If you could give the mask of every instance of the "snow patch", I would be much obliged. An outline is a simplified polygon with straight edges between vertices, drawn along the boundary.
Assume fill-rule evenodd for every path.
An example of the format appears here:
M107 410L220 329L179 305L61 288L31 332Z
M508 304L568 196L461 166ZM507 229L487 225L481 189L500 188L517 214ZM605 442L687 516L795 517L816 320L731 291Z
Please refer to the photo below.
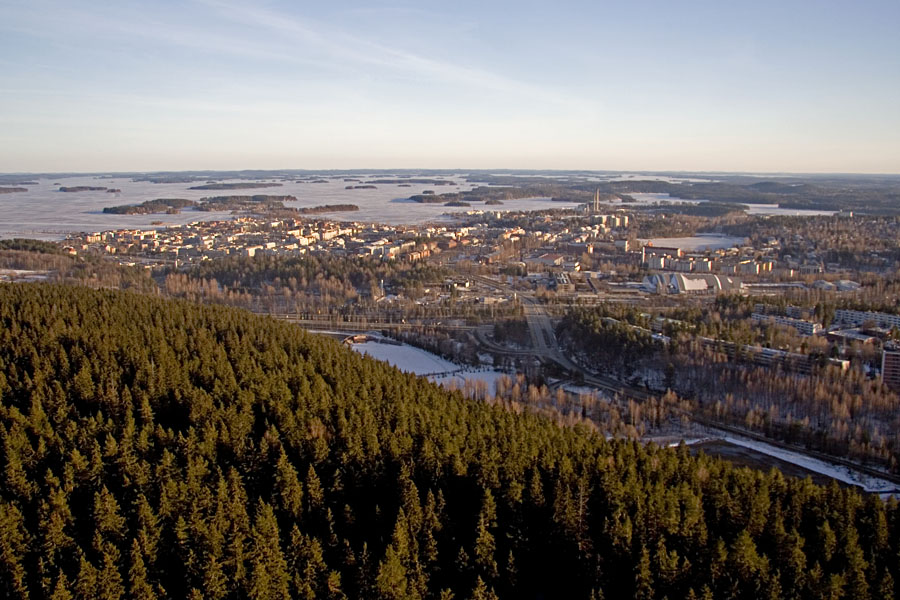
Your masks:
M492 394L496 393L496 382L508 374L490 369L460 366L427 351L407 344L397 345L370 341L350 346L356 351L386 362L406 372L426 376L433 382L446 386L454 382L457 388L462 388L466 381L484 381L487 385L487 391Z
M421 349L412 346L387 344L370 341L352 346L353 349L361 353L386 362L406 372L423 375L452 372L460 370L460 366Z
M853 470L847 467L832 464L794 452L756 441L729 435L721 437L725 442L777 458L816 473L822 474L847 484L857 486L868 492L887 493L896 491L898 486L890 481L870 476Z

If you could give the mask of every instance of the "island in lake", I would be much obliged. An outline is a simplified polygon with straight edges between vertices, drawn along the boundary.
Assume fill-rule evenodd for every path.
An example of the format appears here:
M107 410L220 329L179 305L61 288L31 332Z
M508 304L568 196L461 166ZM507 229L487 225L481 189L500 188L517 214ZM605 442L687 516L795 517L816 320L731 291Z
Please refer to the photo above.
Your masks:
M297 209L299 213L304 215L335 212L344 212L359 211L359 206L352 204L335 204L331 205L322 205Z
M151 200L135 205L126 205L103 208L103 212L109 214L135 215L144 214L175 214L182 209L189 208L202 212L223 211L249 211L255 214L269 214L275 211L297 211L282 204L286 201L297 201L296 196L284 195L256 195L250 196L234 195L230 196L207 197L197 201L178 198L164 198Z
M156 184L189 183L194 183L208 179L199 175L181 174L174 174L164 173L162 174L151 174L139 177L135 177L130 180L133 182L148 182Z
M297 202L297 197L290 195L264 195L237 195L206 197L197 201L180 198L162 198L151 200L138 204L107 207L103 209L103 213L122 215L178 214L183 208L203 212L223 212L228 211L272 218L286 218L324 213L359 211L359 206L352 204L331 204L304 208L286 207L284 202Z
M275 183L271 182L267 183L249 182L237 182L235 183L210 183L202 185L190 187L189 190L225 190L248 189L252 189L272 187L281 187L282 183Z
M201 199L195 208L201 211L250 210L257 213L261 212L265 213L274 210L284 210L283 201L297 201L296 196L286 195L255 195L251 196L233 195L227 196L208 197Z
M59 192L72 192L95 191L104 191L109 188L97 186L77 186L69 187L63 186L58 189Z
M411 196L409 200L420 203L438 203L459 202L471 203L482 202L492 205L498 205L503 204L503 200L510 200L528 198L548 197L550 189L546 186L527 186L519 188L505 187L501 188L495 187L481 186L468 191L449 192L437 194L432 190L425 190L420 194ZM573 197L562 197L558 199L553 196L553 201L560 201L573 202Z
M430 185L443 186L456 186L457 182L440 179L423 179L405 178L403 179L375 179L370 182L374 184L394 184L408 186L411 184Z
M374 185L349 185L344 187L348 190L361 189L376 189L378 188Z
M104 208L102 213L111 214L130 215L151 214L166 213L171 214L183 208L192 207L196 205L195 201L184 199L156 199L147 201L137 205L124 205Z
M442 195L437 195L432 191L426 191L422 194L410 196L409 200L419 203L428 204L443 204L449 200Z
M28 192L27 188L17 187L0 187L0 194L3 194L19 192Z

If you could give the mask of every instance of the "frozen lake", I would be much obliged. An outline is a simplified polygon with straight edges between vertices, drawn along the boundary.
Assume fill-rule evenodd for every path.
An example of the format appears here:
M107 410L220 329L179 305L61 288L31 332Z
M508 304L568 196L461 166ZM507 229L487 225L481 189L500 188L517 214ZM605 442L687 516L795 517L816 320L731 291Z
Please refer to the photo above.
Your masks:
M836 211L782 208L775 204L743 204L748 207L747 214L752 215L760 215L805 216L829 216L834 215ZM705 199L694 199L688 200L674 197L667 193L634 193L629 195L634 198L635 202L620 204L624 207L633 206L651 206L657 204L699 204L709 201Z
M475 186L459 176L427 177L453 182L457 185L410 184L374 184L376 189L344 189L353 185L367 185L372 179L397 179L380 173L375 176L365 175L330 177L323 183L278 179L281 186L255 189L231 190L189 190L191 186L202 185L202 181L190 183L154 183L123 178L102 178L91 176L79 176L36 180L38 185L23 185L28 191L0 195L0 238L23 237L52 240L65 238L69 233L90 232L129 228L149 229L198 221L213 221L233 218L230 212L207 212L184 210L179 214L117 215L102 213L105 207L137 204L158 198L179 198L195 200L210 196L267 194L295 196L299 200L284 204L294 207L310 207L328 204L356 204L361 210L353 212L322 213L320 217L338 220L385 223L393 225L414 224L447 219L444 214L472 210L508 211L513 210L538 210L577 206L573 203L552 202L549 198L510 200L499 206L488 206L474 201L469 208L447 207L442 204L422 204L406 200L411 196L432 189L436 194L471 190ZM103 191L58 192L59 185L68 187L83 186L99 186L122 190L114 194ZM276 181L275 180L215 180L221 182ZM343 181L351 177L360 181Z
M751 215L772 215L795 216L833 216L837 211L828 211L804 209L781 208L775 204L751 204L747 213Z
M510 375L489 369L477 370L468 370L472 367L463 367L422 349L405 344L401 345L388 344L371 341L352 345L353 350L386 362L406 372L410 372L419 375L428 375L430 380L443 385L449 385L451 381L461 388L466 380L473 381L483 381L487 383L489 392L494 394L496 381L502 377Z
M623 207L634 206L646 206L660 203L665 204L697 204L708 201L704 200L687 200L671 196L669 193L633 193L627 194L635 199L635 202L622 203Z

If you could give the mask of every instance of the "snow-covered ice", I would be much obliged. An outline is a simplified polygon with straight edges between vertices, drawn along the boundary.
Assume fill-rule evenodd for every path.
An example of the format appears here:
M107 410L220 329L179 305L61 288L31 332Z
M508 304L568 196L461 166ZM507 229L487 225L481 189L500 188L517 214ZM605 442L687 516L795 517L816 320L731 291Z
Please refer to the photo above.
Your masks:
M476 368L461 366L422 349L405 344L399 345L370 341L359 344L355 344L351 347L357 351L388 363L404 371L420 375L427 375L431 381L447 386L454 382L457 388L461 388L466 380L473 381L483 381L488 384L489 393L495 393L497 380L508 374L485 368Z
M460 366L419 348L407 345L397 345L371 341L359 344L355 344L351 347L357 351L377 359L385 361L405 371L420 375L425 375L435 373L444 373L460 370Z
M457 388L461 388L466 381L482 381L487 384L487 388L490 393L495 393L497 380L505 376L510 377L509 374L488 369L481 370L463 370L451 375L446 375L433 377L429 377L430 380L445 386L449 385L451 381L455 381Z

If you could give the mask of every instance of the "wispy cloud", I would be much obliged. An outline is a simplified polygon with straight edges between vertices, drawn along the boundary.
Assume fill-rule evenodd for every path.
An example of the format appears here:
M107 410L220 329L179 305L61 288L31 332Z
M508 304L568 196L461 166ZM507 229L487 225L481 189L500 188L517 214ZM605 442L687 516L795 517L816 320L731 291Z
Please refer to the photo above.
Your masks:
M79 51L93 43L108 47L110 43L127 46L149 42L145 49L181 48L215 56L228 56L271 64L300 67L304 77L317 72L333 77L347 76L357 80L361 72L376 77L459 88L460 92L490 93L495 96L509 95L510 106L545 106L550 110L564 111L571 116L594 114L598 104L541 82L525 81L480 67L436 58L364 37L357 32L349 32L333 24L270 9L220 0L197 0L190 5L193 11L176 13L125 1L109 6L82 2L73 5L55 0L34 0L17 5L9 13L13 18L0 25L0 29L43 38L57 45ZM418 12L419 18L435 19L434 14Z
M514 94L510 101L536 100L571 109L590 111L593 106L583 99L557 91L542 84L522 81L483 69L440 60L363 38L308 19L304 19L267 9L216 0L197 0L217 13L238 23L252 24L303 44L337 60L349 62L361 66L382 68L417 79L467 87L485 91Z

